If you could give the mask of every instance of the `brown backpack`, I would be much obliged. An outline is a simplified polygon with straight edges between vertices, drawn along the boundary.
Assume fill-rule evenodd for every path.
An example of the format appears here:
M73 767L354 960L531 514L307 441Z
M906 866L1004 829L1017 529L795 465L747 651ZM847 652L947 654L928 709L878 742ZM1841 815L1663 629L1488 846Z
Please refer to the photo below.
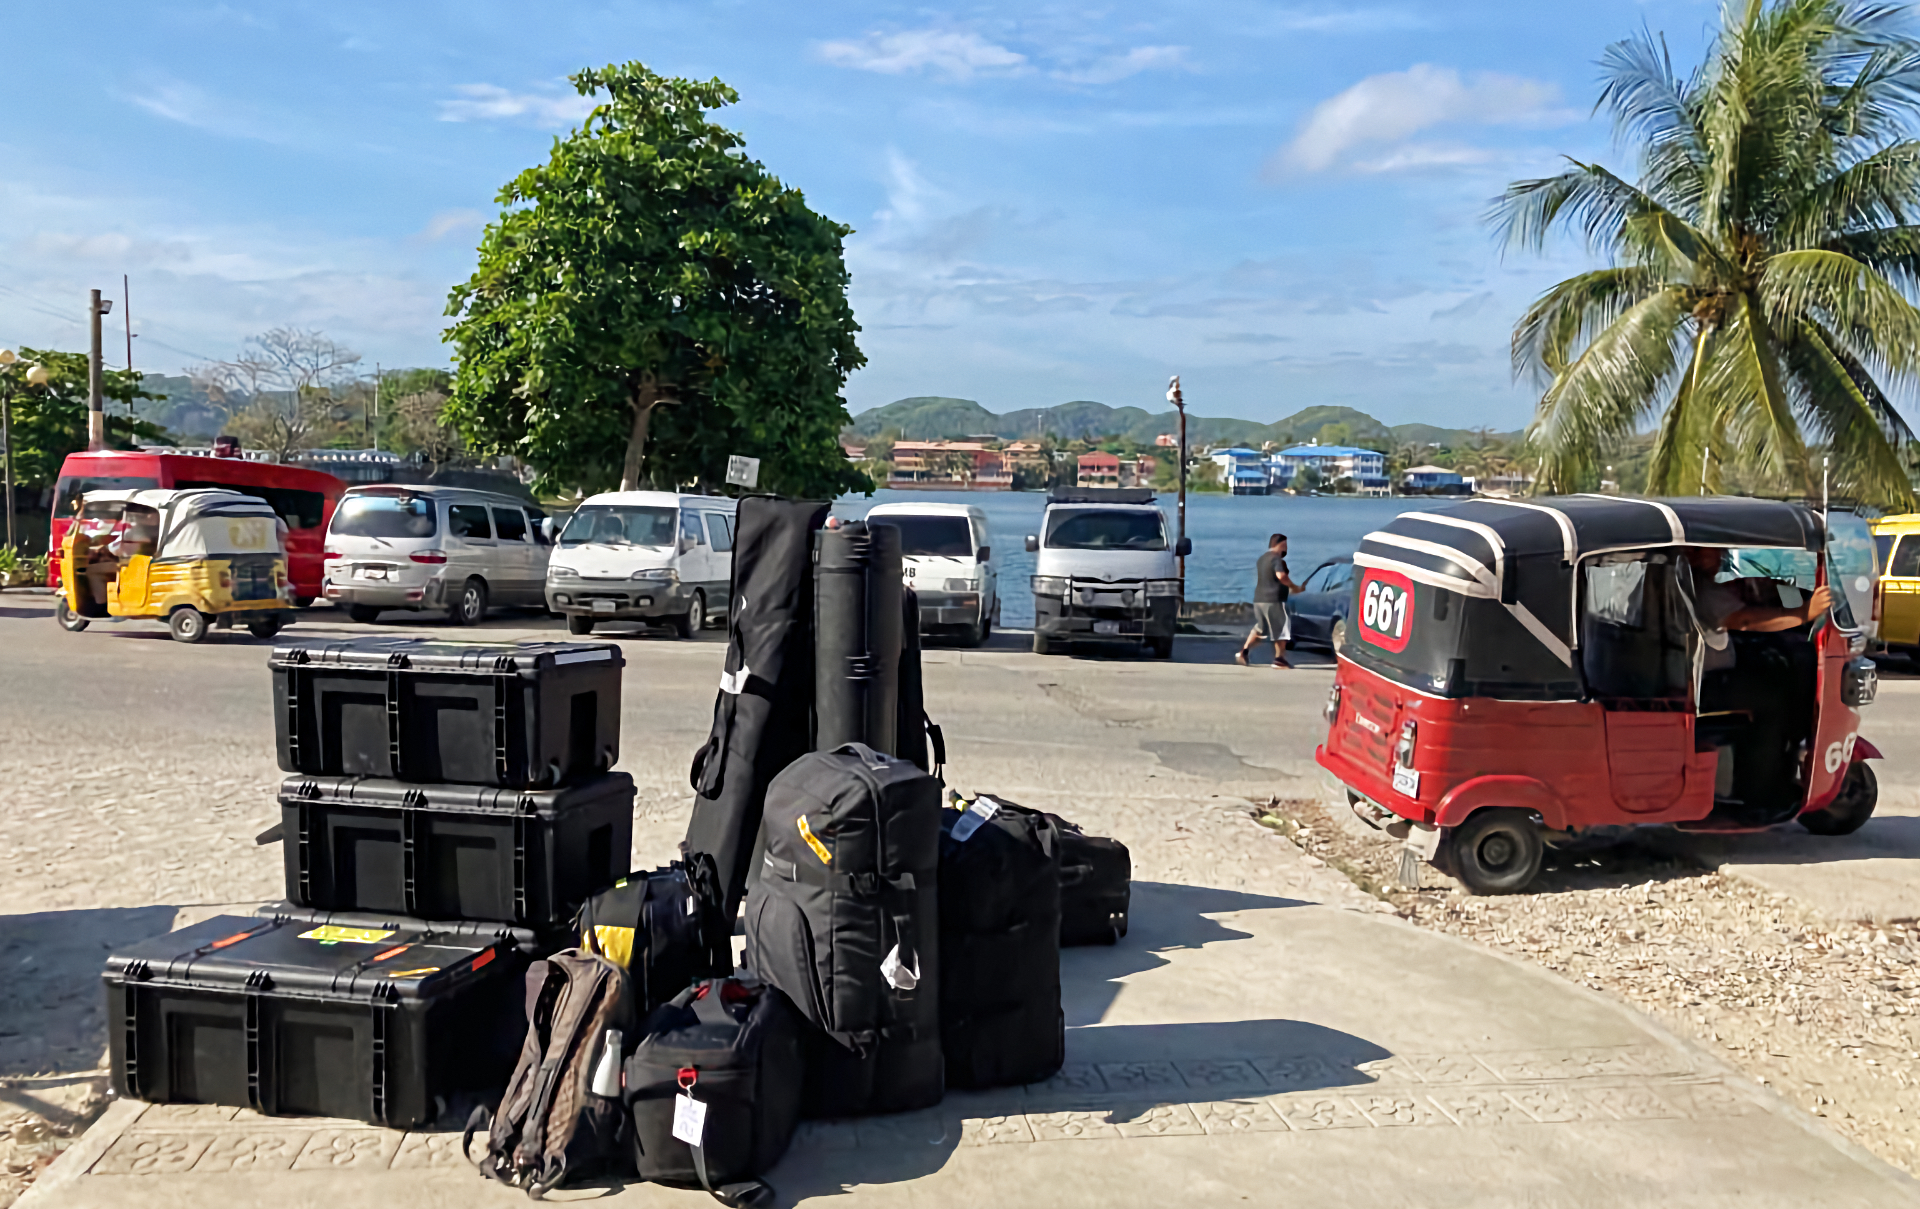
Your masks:
M530 966L526 978L528 1030L522 1052L499 1108L490 1115L483 1104L468 1121L463 1148L482 1127L487 1131L486 1153L478 1163L486 1176L523 1189L536 1200L568 1178L617 1173L632 1160L627 1118L617 1085L611 1097L593 1092L592 1082L614 1029L621 1040L634 1034L634 1013L626 972L605 958L567 949ZM621 1053L612 1058L617 1071Z

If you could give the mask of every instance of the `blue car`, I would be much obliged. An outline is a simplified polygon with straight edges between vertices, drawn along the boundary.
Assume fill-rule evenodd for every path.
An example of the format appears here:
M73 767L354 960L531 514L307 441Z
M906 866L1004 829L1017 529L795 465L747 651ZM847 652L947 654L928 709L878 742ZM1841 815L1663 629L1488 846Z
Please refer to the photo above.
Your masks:
M1302 590L1291 595L1288 601L1293 646L1337 650L1345 637L1346 620L1353 601L1354 565L1350 556L1324 561L1302 581Z

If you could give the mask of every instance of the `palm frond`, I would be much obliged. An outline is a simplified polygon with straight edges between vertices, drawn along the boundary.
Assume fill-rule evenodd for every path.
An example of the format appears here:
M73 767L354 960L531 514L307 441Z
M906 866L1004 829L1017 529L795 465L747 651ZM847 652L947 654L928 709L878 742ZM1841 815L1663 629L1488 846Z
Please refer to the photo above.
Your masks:
M1768 259L1758 289L1769 320L1778 331L1793 332L1805 316L1822 318L1843 333L1868 341L1867 347L1853 350L1878 360L1903 377L1920 376L1920 311L1872 267L1836 251L1807 249L1779 254Z
M1581 355L1558 376L1544 394L1529 432L1529 442L1538 450L1542 465L1557 482L1575 482L1591 473L1602 449L1632 433L1653 409L1663 386L1674 374L1677 342L1688 313L1684 290L1667 287L1630 306L1591 340Z
M1514 183L1494 202L1489 217L1503 243L1539 251L1554 226L1563 216L1580 228L1590 246L1618 251L1628 249L1671 249L1689 263L1703 256L1720 258L1711 238L1640 188L1626 182L1602 166L1569 159L1574 167L1558 176Z
M1783 360L1802 388L1801 409L1806 423L1832 453L1836 483L1843 493L1904 510L1912 504L1913 492L1899 448L1910 441L1912 435L1871 381L1856 379L1818 323L1809 320L1801 324L1799 337L1783 346ZM1888 432L1887 416L1899 423L1898 435Z
M1515 376L1531 375L1544 386L1564 371L1585 341L1611 324L1618 316L1662 285L1657 276L1637 267L1603 269L1581 274L1559 284L1535 302L1514 328L1511 351Z
M1785 248L1820 246L1842 232L1908 224L1920 197L1920 140L1905 140L1874 151L1793 198L1773 237Z

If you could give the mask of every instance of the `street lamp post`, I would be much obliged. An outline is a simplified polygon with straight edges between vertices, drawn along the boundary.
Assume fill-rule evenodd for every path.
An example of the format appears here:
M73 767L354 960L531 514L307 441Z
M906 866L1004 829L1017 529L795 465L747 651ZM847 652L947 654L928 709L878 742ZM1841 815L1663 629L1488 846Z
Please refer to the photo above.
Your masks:
M1178 414L1177 549L1184 546L1186 535L1185 531L1187 480L1187 434L1183 395L1178 374L1170 377L1170 382L1166 397L1174 406ZM1178 574L1184 591L1184 555L1178 555L1177 560Z
M14 500L14 451L11 439L10 422L12 390L10 385L0 397L0 451L5 457L4 476L6 546L17 549ZM44 386L48 380L47 369L35 363L26 369L25 376L29 386ZM13 350L0 348L0 374L6 374L10 380L12 368L20 361Z
M90 341L89 376L89 452L106 449L106 430L104 412L103 354L102 317L111 311L112 299L102 299L101 290L90 290L89 311Z

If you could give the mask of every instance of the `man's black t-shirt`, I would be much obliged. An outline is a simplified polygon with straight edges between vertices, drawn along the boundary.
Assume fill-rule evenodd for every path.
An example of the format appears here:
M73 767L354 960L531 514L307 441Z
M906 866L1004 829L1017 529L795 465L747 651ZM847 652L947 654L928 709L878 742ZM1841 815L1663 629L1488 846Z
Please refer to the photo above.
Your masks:
M1271 550L1259 556L1256 566L1256 582L1253 599L1254 603L1284 603L1288 597L1288 590L1276 576L1276 572L1283 573L1287 571L1287 563Z

